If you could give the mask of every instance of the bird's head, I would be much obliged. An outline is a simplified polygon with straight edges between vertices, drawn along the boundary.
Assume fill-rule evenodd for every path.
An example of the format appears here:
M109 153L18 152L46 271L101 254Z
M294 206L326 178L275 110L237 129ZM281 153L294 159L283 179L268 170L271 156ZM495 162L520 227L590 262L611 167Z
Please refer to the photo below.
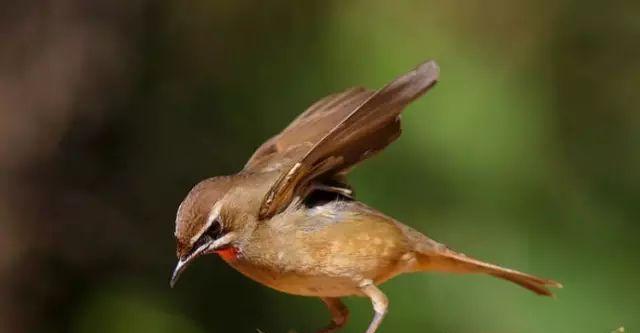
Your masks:
M229 249L234 249L234 243L238 238L237 225L234 216L226 195L232 189L232 177L216 177L202 181L193 188L179 206L176 218L175 236L177 241L177 251L178 262L171 277L170 284L173 288L180 275L194 259L207 254L220 253Z

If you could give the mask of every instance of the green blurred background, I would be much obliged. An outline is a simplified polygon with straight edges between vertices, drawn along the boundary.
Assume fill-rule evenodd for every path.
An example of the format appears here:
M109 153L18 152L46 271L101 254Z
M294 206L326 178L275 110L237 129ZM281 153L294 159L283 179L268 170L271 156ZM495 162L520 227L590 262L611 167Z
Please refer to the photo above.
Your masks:
M158 332L313 332L330 318L320 301L278 293L246 279L213 256L199 260L184 275L175 289L168 289L168 278L175 262L173 227L176 208L191 186L204 177L237 172L255 148L319 97L356 84L376 88L428 58L437 60L441 67L441 83L404 113L404 135L385 152L356 169L350 177L362 200L458 250L486 260L561 281L565 286L554 299L538 297L511 284L487 277L422 274L399 277L382 286L392 302L380 332L609 332L623 325L632 333L640 327L640 127L640 1L458 1L215 1L211 0L57 1L0 1L0 209L0 331L93 333ZM353 315L345 332L363 332L373 313L367 299L347 299Z

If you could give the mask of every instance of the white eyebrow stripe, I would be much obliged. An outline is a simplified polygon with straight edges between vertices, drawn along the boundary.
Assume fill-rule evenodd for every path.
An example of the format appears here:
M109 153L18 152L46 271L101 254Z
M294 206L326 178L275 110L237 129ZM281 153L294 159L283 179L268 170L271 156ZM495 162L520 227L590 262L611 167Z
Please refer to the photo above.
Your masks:
M207 221L199 232L191 238L190 242L193 244L206 232L219 215L221 208L221 201L218 201L211 209L207 218Z

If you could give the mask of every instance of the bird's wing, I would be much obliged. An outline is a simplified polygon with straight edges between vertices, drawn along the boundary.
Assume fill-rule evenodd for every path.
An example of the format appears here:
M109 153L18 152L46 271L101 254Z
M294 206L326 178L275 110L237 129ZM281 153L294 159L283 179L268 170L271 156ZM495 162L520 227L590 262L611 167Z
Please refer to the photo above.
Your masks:
M285 161L297 160L301 158L330 131L342 121L355 109L373 95L375 92L362 87L353 87L344 91L332 94L321 99L308 108L288 125L284 130L261 145L254 153L245 165L244 170L263 171L276 168Z
M399 115L408 104L423 94L437 82L439 70L435 62L430 61L420 65L413 70L397 78L375 93L362 88L353 88L341 93L322 99L299 117L279 135L273 138L259 148L247 165L249 169L274 160L274 154L287 160L280 176L264 197L259 214L260 219L266 219L278 213L288 206L292 199L296 196L305 194L311 185L318 181L344 175L352 166L382 150L401 134Z

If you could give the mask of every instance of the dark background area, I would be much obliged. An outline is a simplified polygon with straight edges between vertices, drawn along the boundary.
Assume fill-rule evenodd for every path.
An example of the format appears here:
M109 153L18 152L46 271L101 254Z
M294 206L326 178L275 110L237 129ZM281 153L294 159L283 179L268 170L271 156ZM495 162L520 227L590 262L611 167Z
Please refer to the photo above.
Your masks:
M403 137L385 152L356 169L350 178L363 200L453 248L496 263L559 280L565 285L554 300L535 296L512 285L488 277L421 274L400 277L382 286L392 304L380 332L608 332L625 325L630 332L640 327L640 244L637 240L640 226L640 1L380 1L130 1L0 1L0 211L0 332L256 332L308 332L325 324L329 316L320 301L278 293L244 278L213 255L192 265L174 290L167 285L175 260L173 232L176 208L191 186L206 177L237 172L257 146L320 97L356 84L376 88L428 58L437 60L441 67L441 84L405 112ZM366 299L348 299L353 318L344 332L363 332L372 314Z

